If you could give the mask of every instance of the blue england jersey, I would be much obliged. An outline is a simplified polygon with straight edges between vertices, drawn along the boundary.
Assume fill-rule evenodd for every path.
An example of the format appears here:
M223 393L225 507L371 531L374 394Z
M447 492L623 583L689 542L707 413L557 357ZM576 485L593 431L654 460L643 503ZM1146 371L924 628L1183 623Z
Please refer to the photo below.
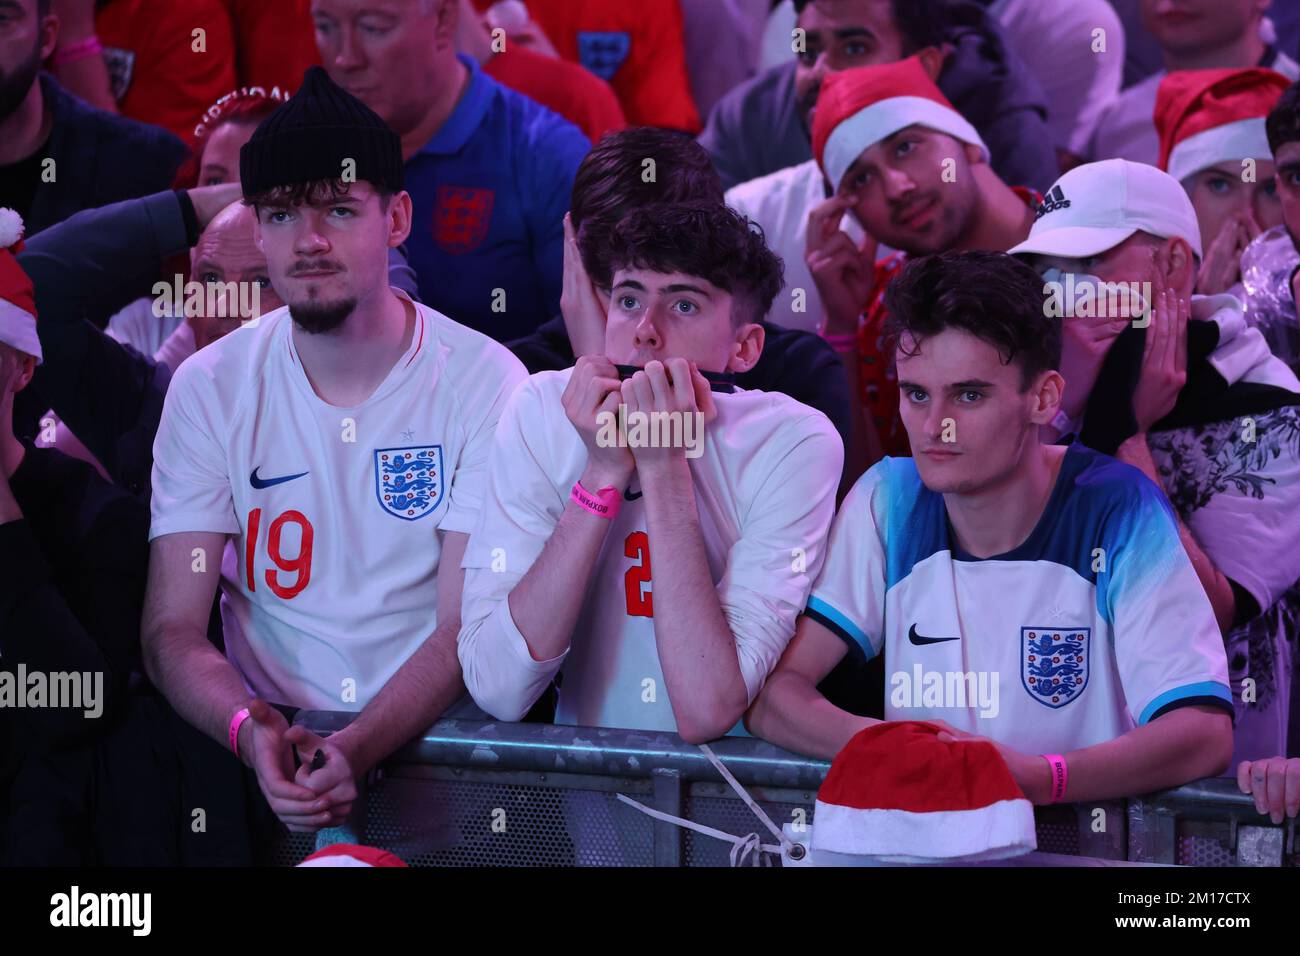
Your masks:
M962 551L954 538L943 497L923 486L913 460L885 458L860 479L844 502L833 527L825 564L808 603L807 613L869 657L885 653L885 719L937 719L1027 752L1061 752L1105 742L1183 705L1211 705L1232 713L1223 641L1211 607L1180 540L1173 513L1158 488L1137 470L1076 443L1066 450L1054 489L1036 527L1018 548L983 560Z

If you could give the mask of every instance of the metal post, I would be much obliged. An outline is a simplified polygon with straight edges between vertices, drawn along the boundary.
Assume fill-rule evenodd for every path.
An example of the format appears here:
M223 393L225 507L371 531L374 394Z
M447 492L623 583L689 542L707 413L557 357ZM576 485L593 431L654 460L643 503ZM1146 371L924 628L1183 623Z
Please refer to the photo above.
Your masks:
M682 867L684 852L684 829L672 823L655 819L653 826L653 866L658 867ZM654 809L679 817L683 817L684 785L680 771L658 768L652 771Z

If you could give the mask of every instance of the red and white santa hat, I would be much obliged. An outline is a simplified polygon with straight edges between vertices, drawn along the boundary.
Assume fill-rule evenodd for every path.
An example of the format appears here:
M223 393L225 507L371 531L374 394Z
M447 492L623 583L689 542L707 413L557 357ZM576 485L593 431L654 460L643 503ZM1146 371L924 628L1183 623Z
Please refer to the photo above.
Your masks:
M999 859L1021 855L1037 848L1033 810L994 745L985 741L941 742L937 725L907 721L877 723L854 736L836 757L818 793L812 830L812 854L824 860L842 857L844 862L930 864Z
M953 106L926 72L919 58L914 56L900 61L845 70L828 76L822 84L813 119L813 151L821 169L836 191L849 167L870 146L911 125L919 125L950 135L963 142L979 146L987 159L990 153L976 130Z
M22 241L23 223L21 217L11 209L0 208L0 341L41 361L42 354L37 330L33 283L14 257L23 249Z
M1272 155L1265 129L1266 118L1290 84L1284 76L1270 69L1256 67L1243 69L1220 69L1175 71L1166 75L1158 87L1154 119L1160 138L1159 166L1180 181L1200 171L1223 162L1240 163L1243 159L1268 160Z
M307 856L298 866L305 867L402 867L408 866L399 857L387 851L373 847L341 843L330 845Z

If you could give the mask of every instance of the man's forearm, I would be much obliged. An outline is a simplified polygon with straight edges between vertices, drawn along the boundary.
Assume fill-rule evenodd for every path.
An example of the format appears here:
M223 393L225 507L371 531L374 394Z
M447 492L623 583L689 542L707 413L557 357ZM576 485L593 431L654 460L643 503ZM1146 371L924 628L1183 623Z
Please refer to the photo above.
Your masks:
M238 673L225 656L210 643L202 629L151 629L146 622L143 644L145 666L149 677L181 716L188 722L225 746L229 746L229 727L232 716L252 699Z
M569 500L554 531L538 557L509 594L508 605L511 616L523 637L534 660L541 661L553 659L567 650L600 552L611 523L608 519L593 514ZM596 492L596 479L583 475L582 486Z
M831 760L859 731L881 721L852 714L837 707L824 697L811 682L800 674L778 670L769 679L747 715L746 724L751 733L786 749L820 759Z
M350 767L358 774L365 773L405 743L432 725L446 709L462 697L465 691L456 650L457 635L460 628L460 618L450 618L438 625L435 631L396 672L349 726L330 739L348 755Z
M1233 744L1230 718L1226 713L1201 707L1188 707L1179 709L1107 742L1064 754L1068 770L1068 781L1064 801L1071 802L1112 799L1152 792L1222 773L1230 762ZM1034 757L1045 766L1041 757Z
M749 702L746 685L741 673L734 636L723 613L707 560L688 461L682 456L639 471L644 495L653 589L662 597L654 609L654 629L660 660L679 733L688 740L710 740L722 735L741 717Z

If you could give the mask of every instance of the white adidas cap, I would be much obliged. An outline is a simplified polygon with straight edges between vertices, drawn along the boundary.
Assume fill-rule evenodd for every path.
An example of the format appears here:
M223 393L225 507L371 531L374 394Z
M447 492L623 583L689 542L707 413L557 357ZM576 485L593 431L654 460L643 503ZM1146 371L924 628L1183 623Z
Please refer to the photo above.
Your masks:
M1045 196L1027 240L1009 250L1010 254L1042 254L1073 258L1092 256L1109 250L1140 231L1164 238L1179 237L1187 241L1198 258L1203 256L1199 225L1191 202L1178 180L1154 166L1116 158L1079 166L1062 175Z

